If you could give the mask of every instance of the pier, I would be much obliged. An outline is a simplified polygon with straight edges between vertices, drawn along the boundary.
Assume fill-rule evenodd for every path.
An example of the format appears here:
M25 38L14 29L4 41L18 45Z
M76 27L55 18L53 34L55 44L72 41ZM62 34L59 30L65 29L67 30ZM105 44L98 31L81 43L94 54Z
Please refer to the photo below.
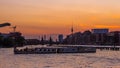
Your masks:
M85 47L89 47L98 49L103 50L111 50L116 51L120 51L120 46L116 46L112 45L111 46L107 45L67 45L71 47L74 46L78 46ZM64 46L64 45L63 44L63 46Z

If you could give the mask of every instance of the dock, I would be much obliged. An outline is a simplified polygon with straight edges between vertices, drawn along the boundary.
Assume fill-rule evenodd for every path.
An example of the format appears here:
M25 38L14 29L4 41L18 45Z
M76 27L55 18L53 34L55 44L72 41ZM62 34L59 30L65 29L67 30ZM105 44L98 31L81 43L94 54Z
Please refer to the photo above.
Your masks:
M98 49L103 50L109 50L120 51L120 45L116 46L112 45L67 45L71 47L74 46L78 46L85 47L89 47Z

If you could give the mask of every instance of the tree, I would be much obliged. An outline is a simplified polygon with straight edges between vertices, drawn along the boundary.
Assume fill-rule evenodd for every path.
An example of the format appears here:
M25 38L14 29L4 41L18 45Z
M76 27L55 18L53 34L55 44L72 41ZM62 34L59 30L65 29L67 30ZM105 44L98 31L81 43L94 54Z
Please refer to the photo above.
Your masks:
M20 36L14 38L16 39L14 40L16 45L21 46L23 45L25 40L24 37Z
M0 47L2 47L3 43L3 36L0 36Z
M11 37L6 37L8 38L4 38L2 44L3 42L3 47L13 47L14 45L14 39Z

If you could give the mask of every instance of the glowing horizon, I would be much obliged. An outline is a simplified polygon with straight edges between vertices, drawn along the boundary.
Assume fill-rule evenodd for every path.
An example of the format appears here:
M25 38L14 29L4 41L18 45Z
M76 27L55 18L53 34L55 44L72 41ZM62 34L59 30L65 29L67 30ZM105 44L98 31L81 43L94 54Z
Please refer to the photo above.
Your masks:
M76 31L80 31L89 30L95 28L108 28L112 31L116 30L120 30L120 4L120 0L114 0L116 1L110 0L83 0L61 0L20 0L0 0L0 10L1 8L0 15L0 23L9 22L11 22L11 24L18 26L17 31L19 31L23 33L24 34L61 34L69 34L72 23L73 22L75 32ZM8 27L4 27L6 28L0 28L1 33L2 32L7 32L12 30Z

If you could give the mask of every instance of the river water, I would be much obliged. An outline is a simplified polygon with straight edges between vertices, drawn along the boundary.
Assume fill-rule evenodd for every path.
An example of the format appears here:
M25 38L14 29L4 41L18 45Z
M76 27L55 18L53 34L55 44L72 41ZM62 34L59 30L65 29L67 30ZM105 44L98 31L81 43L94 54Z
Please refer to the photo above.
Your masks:
M0 68L120 68L120 51L105 51L105 50L103 51L97 50L97 53L91 53L87 54L85 53L69 54L28 54L14 55L13 52L13 48L0 48Z

